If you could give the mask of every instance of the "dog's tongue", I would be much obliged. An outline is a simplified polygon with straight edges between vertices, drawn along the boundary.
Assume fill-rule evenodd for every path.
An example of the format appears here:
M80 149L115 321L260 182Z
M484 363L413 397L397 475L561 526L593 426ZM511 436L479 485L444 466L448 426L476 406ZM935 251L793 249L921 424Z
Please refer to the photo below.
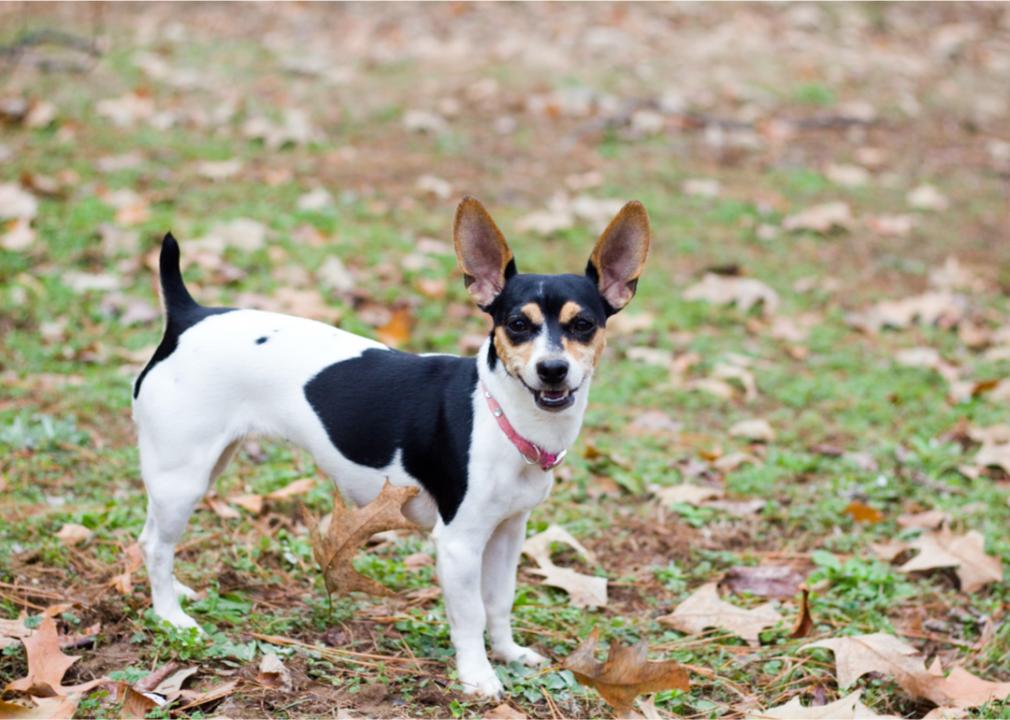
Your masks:
M555 390L553 391L543 391L543 396L550 399L559 399L563 397L568 393L564 390Z

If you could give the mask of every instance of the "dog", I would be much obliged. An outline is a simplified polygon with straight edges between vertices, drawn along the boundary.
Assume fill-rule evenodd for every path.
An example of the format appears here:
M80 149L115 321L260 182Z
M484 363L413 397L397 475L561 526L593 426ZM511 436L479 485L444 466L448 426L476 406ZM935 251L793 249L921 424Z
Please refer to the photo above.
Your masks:
M244 438L254 435L285 438L308 450L345 496L359 506L374 500L385 482L418 487L420 492L403 506L405 516L433 532L437 549L437 569L456 657L458 678L466 693L497 698L504 689L485 652L486 629L494 658L531 665L547 662L543 656L514 642L511 625L517 567L529 514L552 490L553 473L580 430L593 374L604 348L607 319L630 302L649 249L651 233L647 212L639 202L626 203L599 237L583 274L520 274L503 234L480 202L467 196L458 206L452 231L456 255L470 297L494 324L476 357L404 353L324 323L258 310L201 307L182 282L179 243L168 233L161 244L159 277L166 318L164 337L133 385L133 411L149 508L140 541L150 580L154 613L177 628L199 627L180 605L179 597L193 594L173 577L174 551L193 510Z

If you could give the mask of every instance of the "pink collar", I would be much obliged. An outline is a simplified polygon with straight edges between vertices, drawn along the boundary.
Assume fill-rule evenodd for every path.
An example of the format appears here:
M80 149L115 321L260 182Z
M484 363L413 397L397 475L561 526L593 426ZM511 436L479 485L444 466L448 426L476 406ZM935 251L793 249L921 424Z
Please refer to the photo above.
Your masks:
M518 434L505 415L499 403L495 400L482 381L481 388L489 409L496 420L501 430L517 449L528 464L537 464L544 472L551 469L562 463L568 451L563 449L560 453L552 454Z

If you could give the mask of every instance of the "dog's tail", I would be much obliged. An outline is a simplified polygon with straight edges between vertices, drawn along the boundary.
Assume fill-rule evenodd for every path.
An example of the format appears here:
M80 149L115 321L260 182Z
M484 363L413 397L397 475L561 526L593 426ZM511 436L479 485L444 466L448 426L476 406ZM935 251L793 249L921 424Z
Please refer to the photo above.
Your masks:
M159 262L160 280L166 313L169 318L181 312L197 305L184 283L180 268L180 251L178 243L170 231L163 239Z

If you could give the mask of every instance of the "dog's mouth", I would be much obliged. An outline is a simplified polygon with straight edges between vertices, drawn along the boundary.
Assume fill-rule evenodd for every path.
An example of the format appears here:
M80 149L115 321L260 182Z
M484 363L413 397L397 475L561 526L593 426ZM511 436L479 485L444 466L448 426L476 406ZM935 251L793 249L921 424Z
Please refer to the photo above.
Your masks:
M552 390L548 389L542 390L534 390L530 388L537 406L542 409L554 412L563 410L571 406L575 400L575 393L577 389L573 390L567 388Z

